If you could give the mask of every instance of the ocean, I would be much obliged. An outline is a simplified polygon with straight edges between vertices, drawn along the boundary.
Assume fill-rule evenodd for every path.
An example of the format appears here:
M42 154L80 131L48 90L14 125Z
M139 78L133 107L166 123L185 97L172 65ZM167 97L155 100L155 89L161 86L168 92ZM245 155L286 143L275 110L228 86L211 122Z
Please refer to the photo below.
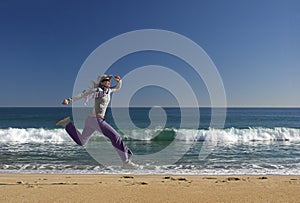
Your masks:
M300 108L226 108L226 118L223 128L211 127L212 108L192 108L188 109L172 108L164 108L159 110L160 114L156 114L149 108L129 108L129 115L133 125L128 125L129 121L118 117L117 122L112 112L116 110L122 116L124 109L107 109L106 121L119 131L124 141L134 153L132 160L140 165L140 169L134 170L123 169L114 149L104 136L98 132L94 133L88 144L84 147L76 145L62 127L55 126L56 121L67 116L72 116L72 108L61 107L57 108L40 108L18 107L6 108L2 107L0 111L0 173L39 173L72 174L107 174L126 173L149 174L189 174L206 175L253 174L300 175ZM194 121L194 112L200 114L200 121L196 127L187 125ZM85 118L83 115L81 120L76 120L75 124L82 130ZM185 125L181 125L182 119L181 111L190 112L184 115L186 121Z

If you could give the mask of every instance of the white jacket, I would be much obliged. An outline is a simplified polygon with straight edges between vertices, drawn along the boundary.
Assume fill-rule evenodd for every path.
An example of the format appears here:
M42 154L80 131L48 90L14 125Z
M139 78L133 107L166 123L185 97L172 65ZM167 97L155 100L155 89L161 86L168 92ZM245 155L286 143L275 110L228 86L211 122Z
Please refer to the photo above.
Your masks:
M91 116L105 116L105 113L111 97L110 96L111 93L120 89L122 85L122 80L118 81L120 82L117 82L116 86L108 88L108 92L105 93L104 90L99 87L93 88L86 90L79 94L73 97L68 99L70 103L71 102L74 102L85 97L87 97L92 94L96 95L95 96L95 99L94 108L92 113Z

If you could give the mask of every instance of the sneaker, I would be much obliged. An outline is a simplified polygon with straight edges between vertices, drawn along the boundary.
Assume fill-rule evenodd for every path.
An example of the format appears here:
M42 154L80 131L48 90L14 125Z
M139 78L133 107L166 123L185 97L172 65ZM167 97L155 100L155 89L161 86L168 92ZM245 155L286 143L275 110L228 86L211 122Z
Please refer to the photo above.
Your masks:
M141 167L139 165L134 163L130 160L129 160L125 162L123 162L123 169L138 169Z
M67 127L65 126L68 125L71 121L70 117L67 117L57 122L56 125L59 125L63 127Z

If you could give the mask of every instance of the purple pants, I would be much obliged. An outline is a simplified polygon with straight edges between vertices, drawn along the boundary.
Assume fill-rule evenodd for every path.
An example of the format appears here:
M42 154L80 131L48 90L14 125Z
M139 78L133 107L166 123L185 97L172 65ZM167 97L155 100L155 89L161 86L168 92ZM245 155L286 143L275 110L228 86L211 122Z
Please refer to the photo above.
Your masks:
M123 161L127 161L131 158L132 153L128 147L124 143L120 134L105 121L103 119L89 116L86 120L85 122L85 126L82 133L79 132L76 128L72 122L71 122L67 125L65 129L71 137L78 145L82 146L86 144L94 132L97 131L101 132L108 138L109 138L112 144L115 148L119 155L122 160Z

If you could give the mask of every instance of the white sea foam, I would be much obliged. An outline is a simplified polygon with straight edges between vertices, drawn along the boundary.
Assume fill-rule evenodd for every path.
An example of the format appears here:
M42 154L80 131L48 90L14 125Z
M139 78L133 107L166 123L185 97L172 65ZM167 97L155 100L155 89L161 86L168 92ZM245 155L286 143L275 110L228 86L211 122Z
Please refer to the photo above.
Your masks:
M253 141L300 141L300 129L290 128L254 128L244 129L230 128L228 129L221 129L199 130L198 132L197 139L202 140L214 142L241 142L245 143Z
M151 166L147 165L140 165L141 168L137 170L128 170L124 169L120 166L110 166L105 168L101 166L89 165L79 165L57 164L16 164L12 165L0 165L0 173L35 173L68 174L169 174L204 175L246 175L244 174L253 175L300 175L299 166L291 168L289 167L280 167L282 168L275 167L271 168L265 167L259 167L259 168L250 165L245 167L235 168L203 168L193 165L188 166L178 165Z
M0 129L0 143L6 142L13 143L36 143L53 142L57 143L66 141L70 139L68 135L65 131L64 129L54 129L34 128L9 128L7 129Z
M245 143L255 141L300 141L300 129L290 128L253 128L245 129L229 128L227 129L210 129L206 130L180 129L164 129L164 131L157 140L170 140L174 139L184 141L206 141L215 143L216 142L241 142ZM71 141L70 137L64 129L55 129L33 128L9 128L7 129L0 129L0 143L8 142L27 143L62 142ZM159 134L159 131L163 131L163 129L141 129L135 130L127 131L125 138L136 138L148 141L156 138L150 135L152 134ZM170 133L165 132L175 132L174 136L170 136ZM99 133L95 136L99 136Z

